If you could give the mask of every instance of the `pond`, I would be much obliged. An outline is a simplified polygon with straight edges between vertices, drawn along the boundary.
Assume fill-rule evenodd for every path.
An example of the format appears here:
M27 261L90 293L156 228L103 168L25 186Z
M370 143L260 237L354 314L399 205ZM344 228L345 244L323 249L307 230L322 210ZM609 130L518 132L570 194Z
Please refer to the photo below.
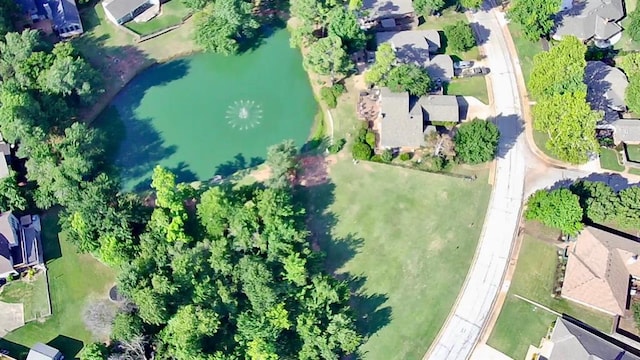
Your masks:
M227 176L241 169L254 166L264 161L267 146L292 138L300 147L309 136L318 107L313 95L307 75L303 69L300 51L290 48L288 31L278 30L256 49L238 56L228 57L212 54L202 54L154 66L138 76L122 90L99 121L99 127L119 127L116 137L119 144L112 149L115 164L120 170L124 189L144 189L148 186L153 168L159 164L172 170L180 181L206 180L218 175Z

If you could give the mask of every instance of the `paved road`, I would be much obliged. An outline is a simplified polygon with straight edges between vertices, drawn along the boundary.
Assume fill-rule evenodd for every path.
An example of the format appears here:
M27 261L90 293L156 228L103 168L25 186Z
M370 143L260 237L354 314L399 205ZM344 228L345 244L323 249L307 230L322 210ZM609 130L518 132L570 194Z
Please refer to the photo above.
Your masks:
M521 116L520 99L512 60L502 31L503 19L496 10L482 10L473 15L474 22L479 24L478 33L483 38L481 42L491 71L492 88L497 122L502 135L496 169L494 186L477 252L466 281L449 318L429 352L425 355L425 359L442 360L457 360L469 358L490 312L500 287L503 274L508 262L509 254L516 229L523 197L525 174L525 156L528 151L523 134L524 128Z

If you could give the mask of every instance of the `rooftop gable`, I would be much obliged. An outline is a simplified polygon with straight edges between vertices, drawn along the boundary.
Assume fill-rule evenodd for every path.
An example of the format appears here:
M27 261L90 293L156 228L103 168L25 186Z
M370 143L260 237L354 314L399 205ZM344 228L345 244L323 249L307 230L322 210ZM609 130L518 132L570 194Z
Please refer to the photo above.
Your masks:
M594 37L604 40L608 39L622 30L615 22L621 20L625 15L625 10L622 0L575 0L571 8L560 12L557 17L555 35L560 37L568 35L573 35L582 40L587 40Z
M380 146L389 148L394 147L409 147L416 148L422 146L424 142L423 129L423 118L421 113L415 112L410 112L410 98L408 92L395 93L387 88L381 88L380 98L381 102L381 109L380 114L381 118L380 139Z

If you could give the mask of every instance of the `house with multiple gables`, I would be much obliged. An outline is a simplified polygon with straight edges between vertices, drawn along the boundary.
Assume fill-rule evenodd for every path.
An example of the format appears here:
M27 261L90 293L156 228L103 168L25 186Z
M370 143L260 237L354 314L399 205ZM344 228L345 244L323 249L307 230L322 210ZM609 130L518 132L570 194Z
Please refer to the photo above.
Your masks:
M35 215L25 215L18 218L10 211L0 214L0 279L5 279L11 276L17 276L20 272L33 267L40 268L44 267L44 261L41 237L41 225L39 216Z
M63 39L77 36L83 33L83 27L75 0L15 0L23 16L23 23L25 27L39 29L47 33L54 33Z
M623 29L619 22L626 16L625 8L623 0L562 0L561 10L556 17L556 26L552 37L558 40L567 35L572 35L583 41L593 40L596 45L603 48L608 47L616 43L620 40Z

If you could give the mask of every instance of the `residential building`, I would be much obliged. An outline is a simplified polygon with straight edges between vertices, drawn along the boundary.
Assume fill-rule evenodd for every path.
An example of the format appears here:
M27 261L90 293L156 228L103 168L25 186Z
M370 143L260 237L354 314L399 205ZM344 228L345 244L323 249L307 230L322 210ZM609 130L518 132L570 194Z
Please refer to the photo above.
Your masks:
M27 356L26 360L62 360L65 358L60 351L52 347L42 343L36 343L30 350Z
M68 38L79 35L83 33L83 28L82 24L75 0L15 0L22 11L27 21L28 26L41 29L46 32L46 28L51 28L56 34L62 38ZM41 22L49 24L45 26L40 26Z
M0 278L6 278L11 275L17 275L20 270L36 266L42 266L44 263L41 238L41 226L39 217L36 215L25 215L19 219L10 211L0 214Z
M614 129L613 130L613 140L616 145L623 143L630 144L640 144L640 119L619 119L612 122L610 128Z
M543 338L538 348L531 346L525 359L558 360L640 360L640 351L609 336L587 325L567 317L563 317L556 320L551 334L547 338Z
M574 243L570 245L564 280L561 292L562 297L575 302L604 312L613 315L624 315L630 290L630 285L632 278L640 278L640 264L637 260L640 253L640 242L594 227L589 226L582 230Z
M418 98L409 96L408 92L395 93L386 88L382 88L380 92L380 148L393 148L414 149L425 145L425 135L428 125L434 122L459 122L459 108L456 96L444 95L430 95Z
M151 9L155 12L155 14L159 13L160 7L160 0L106 0L102 2L107 18L115 24L120 25L132 20L142 14Z
M376 40L378 45L385 43L389 43L395 50L397 61L401 63L417 65L425 69L433 80L450 81L454 76L453 61L449 55L437 53L441 45L440 34L434 30L408 30L410 31L390 32L382 32L376 33Z
M607 47L616 43L621 37L622 28L619 23L625 16L625 9L623 0L575 0L573 1L563 1L561 10L556 17L556 27L553 37L559 39L568 35L572 35L583 41L594 40L596 44L601 47Z
M607 123L620 119L619 112L624 112L627 108L625 102L625 92L628 85L628 81L626 76L623 71L615 67L610 66L600 61L588 61L585 70L584 82L587 86L587 101L590 103L593 110L598 110L604 112L603 121Z

